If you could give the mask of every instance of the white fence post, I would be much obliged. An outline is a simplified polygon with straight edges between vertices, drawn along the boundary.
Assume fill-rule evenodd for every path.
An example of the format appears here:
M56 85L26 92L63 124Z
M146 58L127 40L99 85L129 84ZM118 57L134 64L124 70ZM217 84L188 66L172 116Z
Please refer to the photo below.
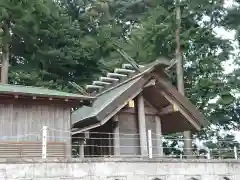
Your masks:
M151 130L148 130L148 152L149 158L152 158L152 134Z
M42 158L45 159L46 159L47 155L47 131L48 127L47 126L43 126L42 133Z
M238 159L237 147L235 145L234 147L234 155L235 159Z
M180 159L183 159L183 152L181 150L180 155Z
M207 151L207 159L211 159L211 156L209 148Z

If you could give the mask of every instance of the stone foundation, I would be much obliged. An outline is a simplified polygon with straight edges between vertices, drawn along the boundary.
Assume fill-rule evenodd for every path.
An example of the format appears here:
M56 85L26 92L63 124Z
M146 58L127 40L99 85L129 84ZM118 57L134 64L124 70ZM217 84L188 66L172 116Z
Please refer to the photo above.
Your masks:
M34 160L26 159L21 161L13 160L8 160L0 163L0 180L12 180L16 179L23 180L86 180L153 180L157 178L163 180L190 180L194 178L201 180L224 180L224 177L228 177L231 180L240 180L240 160L178 160L174 159L170 160L166 159L162 160L127 159L96 159L74 160L69 161L67 160L50 160L45 161L41 160Z

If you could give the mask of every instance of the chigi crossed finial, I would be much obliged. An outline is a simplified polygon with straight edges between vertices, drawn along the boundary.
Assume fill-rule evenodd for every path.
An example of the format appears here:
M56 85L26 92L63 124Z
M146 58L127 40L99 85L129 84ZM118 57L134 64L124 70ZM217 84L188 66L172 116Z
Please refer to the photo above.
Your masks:
M100 77L99 80L96 80L91 83L93 84L86 85L86 89L88 93L92 94L96 94L100 93L105 90L116 85L129 78L136 74L137 72L131 64L122 64L122 67L120 68L115 68L113 72L109 72L104 76ZM139 68L144 68L144 66L139 65Z

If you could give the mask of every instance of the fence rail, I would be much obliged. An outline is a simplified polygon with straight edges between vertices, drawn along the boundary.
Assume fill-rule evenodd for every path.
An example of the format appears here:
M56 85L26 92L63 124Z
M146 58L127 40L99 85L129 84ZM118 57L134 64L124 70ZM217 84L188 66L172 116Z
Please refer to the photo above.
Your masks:
M145 158L177 158L206 159L238 159L240 154L239 143L234 140L230 141L218 140L198 140L197 144L196 139L192 139L195 145L192 149L192 155L185 156L184 153L183 143L184 139L170 136L164 136L154 133L150 130L147 131L147 135L146 144L141 146L140 139L140 134L120 133L116 134L107 132L90 132L87 136L84 133L77 137L71 137L69 131L65 131L44 127L39 134L26 135L15 137L1 137L0 144L0 158L43 158L43 159L55 157L60 158L89 158L94 157L129 158L129 157L136 158L144 157ZM59 137L59 131L62 132ZM211 143L211 146L207 145Z

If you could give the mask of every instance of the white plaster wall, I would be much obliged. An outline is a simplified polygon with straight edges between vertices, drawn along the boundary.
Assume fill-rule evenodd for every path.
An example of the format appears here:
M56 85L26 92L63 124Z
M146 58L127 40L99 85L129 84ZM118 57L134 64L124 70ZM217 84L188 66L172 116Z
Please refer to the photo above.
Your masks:
M159 162L155 161L133 160L126 160L92 160L81 162L77 161L67 162L52 161L44 162L40 161L21 163L23 162L15 163L0 163L0 180L41 180L116 180L114 179L123 180L151 180L155 178L159 178L163 180L186 180L191 179L192 176L204 180L223 180L223 176L227 176L232 180L240 180L240 161L193 161L195 160L177 162L176 160L166 160Z

